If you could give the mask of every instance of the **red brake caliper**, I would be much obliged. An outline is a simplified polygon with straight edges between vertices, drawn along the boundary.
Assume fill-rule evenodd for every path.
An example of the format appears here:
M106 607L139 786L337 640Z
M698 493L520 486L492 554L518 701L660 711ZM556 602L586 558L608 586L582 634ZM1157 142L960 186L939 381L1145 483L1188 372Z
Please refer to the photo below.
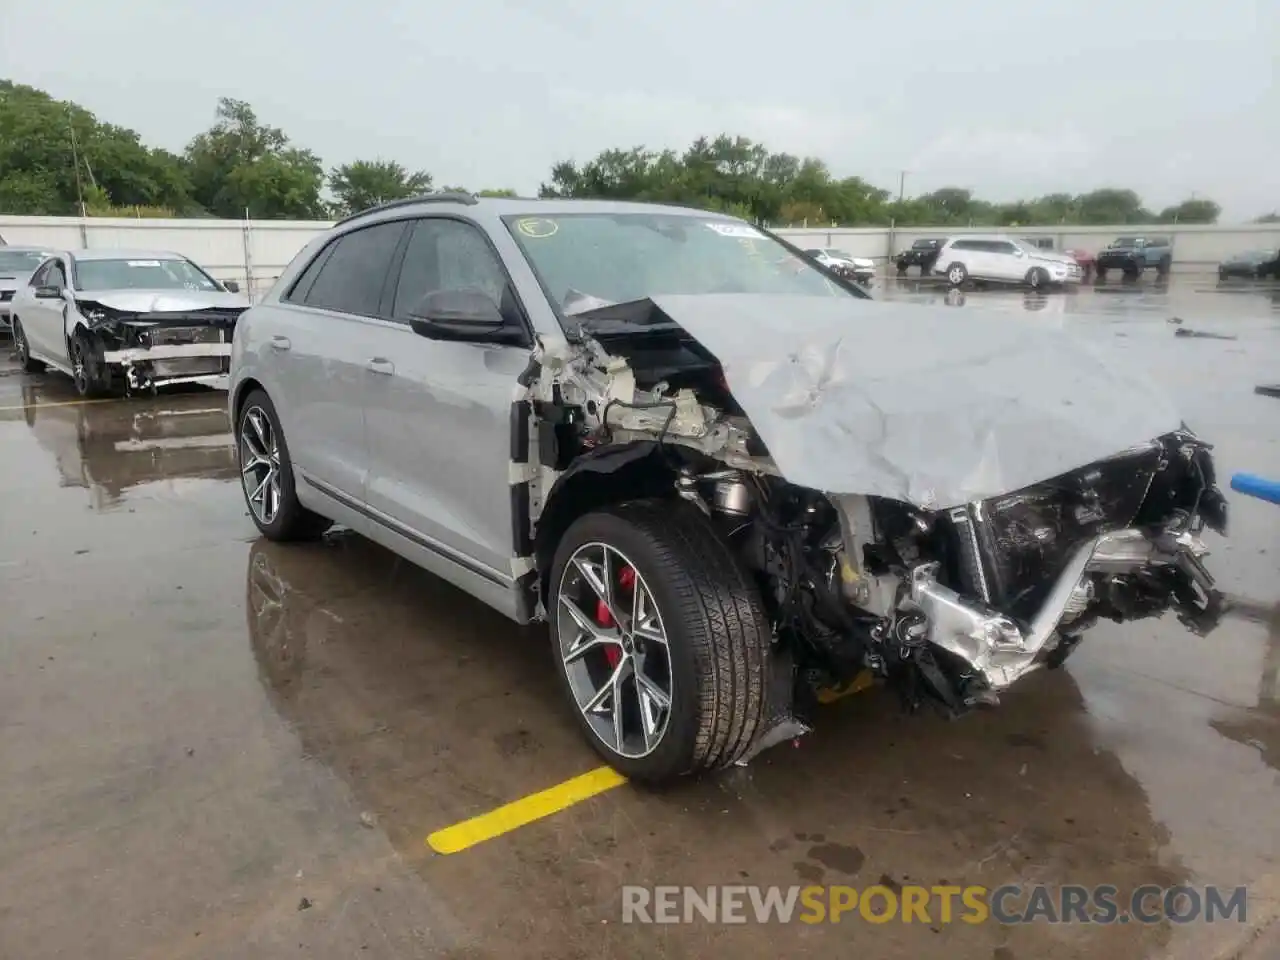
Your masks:
M595 614L598 625L605 627L614 627L616 623L608 607L603 599L598 599ZM629 591L634 589L636 576L635 569L627 565L619 573L619 584L625 590ZM621 659L621 651L616 645L610 645L605 647L606 658L611 668L617 666Z

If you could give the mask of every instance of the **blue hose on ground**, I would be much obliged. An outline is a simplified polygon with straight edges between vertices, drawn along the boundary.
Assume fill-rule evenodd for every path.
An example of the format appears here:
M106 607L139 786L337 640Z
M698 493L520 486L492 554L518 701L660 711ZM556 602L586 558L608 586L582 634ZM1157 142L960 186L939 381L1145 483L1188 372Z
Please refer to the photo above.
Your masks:
M1255 475L1244 473L1237 473L1232 475L1230 485L1232 489L1243 494L1276 504L1280 504L1280 481L1266 479Z

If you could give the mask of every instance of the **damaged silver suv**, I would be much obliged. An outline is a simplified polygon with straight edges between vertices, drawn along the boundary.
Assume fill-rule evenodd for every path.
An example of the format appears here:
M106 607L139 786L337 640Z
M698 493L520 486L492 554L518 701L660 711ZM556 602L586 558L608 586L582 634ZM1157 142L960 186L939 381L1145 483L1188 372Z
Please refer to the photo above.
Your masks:
M654 782L739 761L808 729L819 692L871 671L898 689L909 708L931 702L952 713L991 702L1030 670L1061 664L1093 622L1177 614L1190 630L1207 634L1222 614L1222 599L1203 563L1203 528L1226 532L1226 506L1208 449L1153 390L1064 333L968 311L962 328L947 309L875 302L780 239L740 221L696 210L610 202L496 199L447 194L396 202L343 221L300 253L265 300L244 314L234 332L230 400L246 499L259 530L273 540L315 537L336 520L448 580L520 622L547 620L561 684L590 743L620 772Z

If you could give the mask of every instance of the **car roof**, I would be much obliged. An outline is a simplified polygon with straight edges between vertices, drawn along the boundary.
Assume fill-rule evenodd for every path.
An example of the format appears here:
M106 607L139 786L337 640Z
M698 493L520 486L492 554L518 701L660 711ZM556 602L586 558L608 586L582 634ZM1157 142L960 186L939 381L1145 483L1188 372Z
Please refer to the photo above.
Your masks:
M521 216L551 217L578 214L659 214L731 221L737 219L721 213L683 206L627 201L538 198L478 197L460 193L440 193L398 200L351 215L336 225L343 225L369 219L379 219L381 215L409 216L434 212L456 212L475 211L498 217Z
M115 260L183 260L188 259L174 252L150 250L97 248L65 251L76 261Z
M18 245L12 245L0 244L0 253L10 252L27 253L32 252L48 254L52 254L55 250L55 248L44 246Z

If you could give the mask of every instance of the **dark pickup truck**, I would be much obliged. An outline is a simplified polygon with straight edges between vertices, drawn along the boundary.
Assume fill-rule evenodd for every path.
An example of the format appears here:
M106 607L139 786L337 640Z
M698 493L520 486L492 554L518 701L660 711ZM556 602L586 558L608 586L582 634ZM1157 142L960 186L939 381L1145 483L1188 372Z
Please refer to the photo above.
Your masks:
M945 238L922 238L914 241L910 247L898 253L894 259L898 275L904 275L910 266L918 266L925 277L931 273L939 251L945 242Z
M1158 277L1168 277L1172 259L1171 240L1165 237L1121 236L1097 254L1095 268L1097 281L1104 281L1108 270L1119 269L1129 278L1139 277L1148 268L1155 268Z

